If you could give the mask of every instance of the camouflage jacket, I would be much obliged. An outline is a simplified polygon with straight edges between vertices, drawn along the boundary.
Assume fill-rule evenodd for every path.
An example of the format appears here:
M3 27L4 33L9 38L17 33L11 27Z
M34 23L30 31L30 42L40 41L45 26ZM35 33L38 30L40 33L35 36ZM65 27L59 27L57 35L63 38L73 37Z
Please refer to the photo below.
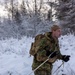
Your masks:
M51 51L55 51L55 50L59 51L59 55L58 55L51 59L48 60L50 61L48 61L39 68L37 69L40 70L45 70L50 71L52 68L52 63L54 63L57 59L61 59L62 57L62 56L59 49L58 39L56 40L53 39L51 35L51 32L47 32L46 34L45 32L45 36L40 42L36 49L38 49L38 51L36 55L35 55L33 60L32 69L35 69L36 68L43 62L48 58L47 52Z

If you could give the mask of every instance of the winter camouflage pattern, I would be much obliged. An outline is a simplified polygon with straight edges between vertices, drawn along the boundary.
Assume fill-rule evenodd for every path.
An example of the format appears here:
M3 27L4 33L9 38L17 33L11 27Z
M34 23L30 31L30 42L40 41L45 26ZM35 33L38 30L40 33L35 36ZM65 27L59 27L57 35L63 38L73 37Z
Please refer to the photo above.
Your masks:
M46 38L45 36L42 40L41 40L39 44L36 48L38 51L34 57L32 67L33 70L36 68L48 58L47 54L46 56L47 51L55 51L55 50L59 52L59 55L58 55L55 57L51 59L48 60L50 61L48 61L39 68L38 69L37 71L40 71L40 73L37 72L39 74L34 74L37 75L52 75L50 73L52 69L52 63L54 63L57 59L61 59L62 57L61 53L60 53L59 48L58 39L56 40L53 39L51 35L51 32L49 32L45 33ZM42 71L40 70L45 71L48 73L50 74L46 74L45 72L45 74L41 72ZM35 73L36 73L36 72L35 72Z

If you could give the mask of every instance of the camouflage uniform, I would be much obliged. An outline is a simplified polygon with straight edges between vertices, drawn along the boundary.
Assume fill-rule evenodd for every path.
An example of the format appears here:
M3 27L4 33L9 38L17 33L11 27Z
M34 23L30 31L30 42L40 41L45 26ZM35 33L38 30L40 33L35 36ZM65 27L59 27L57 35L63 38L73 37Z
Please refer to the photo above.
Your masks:
M45 35L45 37L41 40L39 44L36 48L37 50L38 48L38 51L36 55L34 57L32 67L33 70L36 68L48 58L47 53L48 51L52 51L56 50L59 51L59 55L54 57L52 60L48 59L50 60L45 63L33 73L36 75L51 75L52 66L52 62L53 64L57 59L61 59L62 57L62 56L59 50L58 39L56 40L53 39L51 35L52 33L51 32L47 32Z

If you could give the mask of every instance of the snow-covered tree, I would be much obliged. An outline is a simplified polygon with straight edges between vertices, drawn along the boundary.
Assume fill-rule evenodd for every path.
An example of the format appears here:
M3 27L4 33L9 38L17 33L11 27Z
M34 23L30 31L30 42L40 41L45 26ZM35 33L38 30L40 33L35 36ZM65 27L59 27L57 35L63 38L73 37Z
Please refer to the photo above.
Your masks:
M4 35L8 37L15 36L15 37L19 36L23 36L25 35L30 36L34 36L40 33L43 33L50 30L51 29L49 29L52 24L54 23L53 20L53 10L55 3L53 2L51 3L50 1L42 0L37 0L39 1L35 0L30 0L32 1L26 0L21 0L20 4L15 0L9 0L5 1L5 5L4 3L6 10L7 8L8 14L8 18L5 18L5 20L3 20L2 24L2 28L1 30ZM5 30L6 32L3 31Z
M68 32L70 33L74 33L75 29L75 0L59 0L59 5L57 9L58 18L60 22L60 25L62 25L64 34Z

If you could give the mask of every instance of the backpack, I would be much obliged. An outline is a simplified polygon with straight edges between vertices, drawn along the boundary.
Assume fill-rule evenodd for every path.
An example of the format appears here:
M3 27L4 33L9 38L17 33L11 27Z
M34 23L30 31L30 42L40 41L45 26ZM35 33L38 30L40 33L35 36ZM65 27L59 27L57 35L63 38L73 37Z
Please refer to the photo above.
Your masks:
M36 48L39 43L41 40L41 39L45 37L45 35L43 34L38 34L35 38L33 43L32 41L31 47L29 52L31 57L32 54L33 56L37 53L37 49Z

